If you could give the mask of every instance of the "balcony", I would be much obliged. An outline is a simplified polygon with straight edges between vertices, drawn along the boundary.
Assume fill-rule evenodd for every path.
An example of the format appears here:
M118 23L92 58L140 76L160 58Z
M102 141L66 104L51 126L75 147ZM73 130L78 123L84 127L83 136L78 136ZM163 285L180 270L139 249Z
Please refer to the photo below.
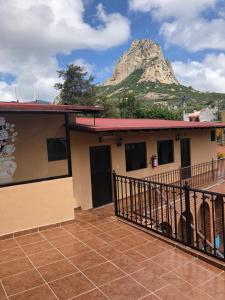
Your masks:
M141 231L120 221L114 217L113 205L87 211L76 211L76 218L75 223L5 240L0 242L0 300L23 300L52 300L56 299L61 300L102 300L107 299L114 300L137 299L154 300L173 300L177 299L194 300L224 299L225 289L225 272L201 260L178 249L175 245L169 244L156 236Z
M225 222L224 217L225 209L224 205L225 195L224 190L225 164L224 160L217 160L156 175L142 179L127 177L114 174L114 190L115 208L116 216L141 227L164 236L174 241L190 247L200 252L208 255L225 262L224 254L225 250ZM196 189L200 187L205 189Z

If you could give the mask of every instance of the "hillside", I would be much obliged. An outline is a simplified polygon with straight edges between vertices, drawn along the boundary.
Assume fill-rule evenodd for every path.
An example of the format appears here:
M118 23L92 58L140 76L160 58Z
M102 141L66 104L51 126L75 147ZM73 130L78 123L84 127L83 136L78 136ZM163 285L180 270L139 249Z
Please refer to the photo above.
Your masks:
M175 77L171 64L167 59L165 59L160 45L148 39L144 39L142 40L134 40L129 48L121 57L118 61L111 77L107 81L97 88L97 93L99 97L103 97L112 101L117 101L126 94L132 94L147 107L156 104L162 106L166 106L170 109L183 109L183 100L185 99L187 112L198 110L207 106L219 106L220 109L225 109L225 94L215 93L206 93L198 91L192 88L181 85Z
M142 69L138 69L129 75L126 79L119 83L115 85L107 86L99 86L97 92L99 96L106 97L112 100L117 100L126 94L134 94L140 101L145 102L146 105L151 105L155 104L167 106L171 108L182 108L183 102L182 100L184 96L186 100L187 111L197 110L210 105L214 106L219 104L220 106L224 107L225 103L225 94L217 93L206 93L195 90L191 87L187 87L179 84L165 84L158 82L144 81L140 81L141 78L144 71Z

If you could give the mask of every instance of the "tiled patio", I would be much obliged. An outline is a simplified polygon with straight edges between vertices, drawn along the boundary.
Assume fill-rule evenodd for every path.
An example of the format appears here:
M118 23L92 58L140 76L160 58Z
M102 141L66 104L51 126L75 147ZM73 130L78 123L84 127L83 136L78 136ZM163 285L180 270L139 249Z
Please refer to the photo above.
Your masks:
M185 253L149 235L119 221L113 215L113 209L111 205L106 207L86 212L76 212L76 223L0 242L0 300L50 300L55 299L64 300L68 299L85 300L107 299L118 300L123 299L130 300L143 299L148 300L161 299L166 300L205 299L225 299L225 276L224 272Z

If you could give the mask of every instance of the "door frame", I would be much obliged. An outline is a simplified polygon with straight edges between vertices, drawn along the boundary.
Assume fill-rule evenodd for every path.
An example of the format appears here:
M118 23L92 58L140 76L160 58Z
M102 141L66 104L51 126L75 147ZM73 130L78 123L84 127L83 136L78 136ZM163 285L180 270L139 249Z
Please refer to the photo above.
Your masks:
M111 203L113 202L113 194L112 171L112 160L111 149L111 145L107 145L108 144L104 145L90 146L89 149L89 153L90 171L91 186L92 198L92 206L93 208L97 208ZM92 173L91 160L91 149L93 149L94 148L105 148L109 150L109 158L110 176L110 199L111 201L99 206L95 206L94 204L93 189Z
M185 137L180 139L180 157L181 169L181 173L180 175L182 180L184 180L190 178L191 178L192 174L191 173L191 139L189 137ZM181 148L182 148L181 144L183 140L187 140L189 141L188 145L189 143L189 162L190 160L189 166L182 166L182 153Z

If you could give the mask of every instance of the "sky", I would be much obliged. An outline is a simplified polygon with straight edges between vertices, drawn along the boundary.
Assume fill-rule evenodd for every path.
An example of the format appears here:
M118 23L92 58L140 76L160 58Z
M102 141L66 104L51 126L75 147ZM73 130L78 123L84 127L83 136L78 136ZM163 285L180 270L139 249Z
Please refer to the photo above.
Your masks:
M225 92L225 0L59 0L0 0L0 101L12 101L18 99L22 101L29 101L35 99L53 101L58 92L54 88L54 84L59 81L57 74L57 69L65 69L67 64L73 63L82 66L91 74L95 75L95 83L101 83L111 76L115 64L134 39L150 39L160 44L166 57L171 61L176 76L180 83L202 91Z

